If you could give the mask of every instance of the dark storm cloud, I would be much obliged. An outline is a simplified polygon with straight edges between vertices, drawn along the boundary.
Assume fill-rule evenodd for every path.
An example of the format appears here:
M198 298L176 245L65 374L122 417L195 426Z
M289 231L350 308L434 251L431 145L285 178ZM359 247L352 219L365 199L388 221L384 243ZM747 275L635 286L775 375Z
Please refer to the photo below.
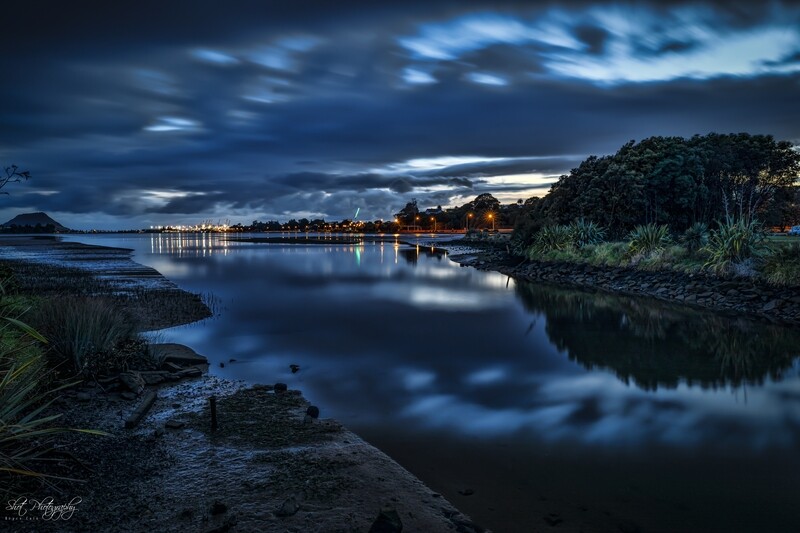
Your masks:
M580 3L440 3L384 2L367 5L355 2L237 3L233 8L178 1L165 3L12 3L4 8L7 30L0 34L0 64L9 75L0 88L0 160L32 169L34 180L13 192L2 206L126 217L145 223L169 222L164 215L182 215L185 220L230 215L249 220L310 212L329 217L351 216L357 206L371 218L390 216L413 196L425 203L448 205L451 198L486 192L513 194L545 189L541 177L565 173L589 153L611 153L624 142L649 136L744 131L800 141L797 99L800 45L797 3L709 3L665 2L631 5ZM526 184L500 176L538 175ZM739 43L747 44L741 54L725 55Z

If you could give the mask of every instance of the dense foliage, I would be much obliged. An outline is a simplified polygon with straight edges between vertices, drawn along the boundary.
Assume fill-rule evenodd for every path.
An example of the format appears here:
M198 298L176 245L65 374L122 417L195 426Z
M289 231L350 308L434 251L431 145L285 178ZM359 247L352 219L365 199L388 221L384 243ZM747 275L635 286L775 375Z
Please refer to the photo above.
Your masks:
M616 154L601 157L591 156L553 185L548 195L528 209L528 220L521 221L517 227L535 225L535 220L564 225L580 217L593 221L609 229L611 237L622 237L635 226L650 223L658 225L668 224L672 232L681 233L697 222L711 226L729 216L748 222L756 217L769 225L786 223L785 218L793 216L797 202L795 183L800 171L800 155L789 142L776 140L769 135L731 134L712 134L702 136L697 135L688 139L679 137L652 137L637 143L632 141L624 145Z

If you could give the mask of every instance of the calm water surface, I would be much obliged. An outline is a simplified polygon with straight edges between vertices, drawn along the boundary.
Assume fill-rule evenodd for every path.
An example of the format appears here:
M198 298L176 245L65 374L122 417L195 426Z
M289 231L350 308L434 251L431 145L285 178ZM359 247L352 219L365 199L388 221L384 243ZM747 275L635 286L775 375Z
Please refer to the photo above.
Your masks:
M515 282L502 275L461 267L431 247L372 243L361 245L287 245L240 243L209 235L70 236L70 240L134 248L136 260L155 268L186 290L212 294L219 307L217 316L202 323L165 330L165 340L186 343L211 359L213 373L226 378L267 383L282 381L302 390L309 400L383 450L486 527L499 531L586 531L800 531L800 331L718 316L647 301ZM289 364L300 364L301 371L292 375Z

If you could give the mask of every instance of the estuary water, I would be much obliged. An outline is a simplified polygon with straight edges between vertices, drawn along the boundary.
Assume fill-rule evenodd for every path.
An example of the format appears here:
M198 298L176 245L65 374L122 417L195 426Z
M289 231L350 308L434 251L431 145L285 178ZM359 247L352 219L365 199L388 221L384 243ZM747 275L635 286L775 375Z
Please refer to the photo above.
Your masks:
M320 407L322 417L335 417L397 461L484 526L496 531L800 531L800 331L638 299L518 282L503 275L460 266L432 246L392 243L290 245L238 242L235 236L192 234L66 236L74 241L135 249L134 260L154 268L186 290L212 295L216 316L203 322L162 331L163 341L185 343L209 358L212 373L226 378L263 383L285 382Z

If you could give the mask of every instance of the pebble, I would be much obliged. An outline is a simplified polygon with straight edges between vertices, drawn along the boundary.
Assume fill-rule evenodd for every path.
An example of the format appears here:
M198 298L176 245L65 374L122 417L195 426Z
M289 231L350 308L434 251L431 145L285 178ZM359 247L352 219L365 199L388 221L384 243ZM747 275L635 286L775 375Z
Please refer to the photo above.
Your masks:
M277 511L275 511L276 516L280 517L284 517L293 516L299 510L299 506L294 496L291 496L285 500Z
M210 511L211 515L218 515L226 512L228 509L227 505L219 501L215 501L212 505Z

